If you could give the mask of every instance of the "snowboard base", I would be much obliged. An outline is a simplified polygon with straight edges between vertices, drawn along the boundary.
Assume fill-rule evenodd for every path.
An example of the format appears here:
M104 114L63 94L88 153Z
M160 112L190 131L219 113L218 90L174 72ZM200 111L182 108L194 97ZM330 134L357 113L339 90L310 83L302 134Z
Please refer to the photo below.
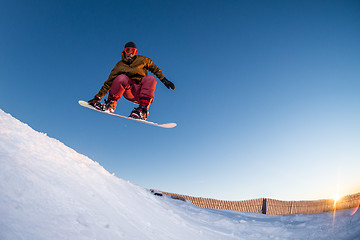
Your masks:
M79 100L78 103L82 106L89 109L99 112L114 116L126 119L143 123L147 124L164 128L173 128L178 125L175 123L167 123L161 124L148 121L139 119L137 119L113 113L110 112L106 110L104 111L97 109L89 104L88 103L88 102L81 100Z

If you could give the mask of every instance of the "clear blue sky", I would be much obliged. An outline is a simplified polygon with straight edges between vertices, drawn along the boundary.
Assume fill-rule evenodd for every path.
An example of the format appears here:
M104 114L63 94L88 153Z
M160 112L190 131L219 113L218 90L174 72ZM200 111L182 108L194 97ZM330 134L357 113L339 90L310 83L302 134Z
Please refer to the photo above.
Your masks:
M44 132L94 160L119 177L144 187L189 195L230 200L241 200L263 197L292 200L328 198L337 193L343 195L360 191L360 51L360 1L339 1L114 1L40 1L1 1L0 13L0 108L39 131ZM159 81L154 102L151 107L149 120L157 122L178 122L177 128L168 130L124 120L84 109L77 104L78 99L89 100L96 94L120 57L126 41L137 42L140 54L151 58L163 71L164 75L176 85L176 91L170 91ZM122 98L116 112L128 115L134 106Z

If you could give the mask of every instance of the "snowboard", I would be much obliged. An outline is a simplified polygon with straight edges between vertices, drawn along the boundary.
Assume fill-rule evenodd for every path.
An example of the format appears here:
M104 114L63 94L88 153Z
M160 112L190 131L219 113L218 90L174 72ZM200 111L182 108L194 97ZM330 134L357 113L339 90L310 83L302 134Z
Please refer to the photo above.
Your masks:
M134 121L151 125L164 128L173 128L178 125L175 123L167 123L161 124L148 121L139 119L137 119L113 113L110 112L106 110L104 111L98 109L92 106L85 101L81 100L79 100L78 103L82 106L89 109L99 112L122 118Z

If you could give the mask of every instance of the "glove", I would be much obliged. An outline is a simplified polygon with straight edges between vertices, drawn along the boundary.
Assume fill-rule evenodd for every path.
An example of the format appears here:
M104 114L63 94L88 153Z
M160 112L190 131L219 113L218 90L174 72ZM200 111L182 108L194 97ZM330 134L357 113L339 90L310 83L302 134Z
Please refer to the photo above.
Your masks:
M95 106L95 104L101 100L101 98L97 96L94 97L94 98L88 101L89 104L93 106Z
M170 81L165 78L164 78L160 80L169 90L171 88L173 91L175 89L175 85Z

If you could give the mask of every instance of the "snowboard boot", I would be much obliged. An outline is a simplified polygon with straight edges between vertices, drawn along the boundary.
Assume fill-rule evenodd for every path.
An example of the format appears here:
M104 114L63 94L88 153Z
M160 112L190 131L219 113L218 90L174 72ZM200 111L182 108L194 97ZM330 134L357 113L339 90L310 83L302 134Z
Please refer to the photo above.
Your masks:
M102 111L105 111L104 106L106 105L104 103L96 102L94 105L95 108Z
M108 110L111 114L112 113L115 111L117 102L113 100L105 100L104 110Z
M153 99L149 97L141 97L139 103L139 107L134 109L129 116L136 119L139 119L146 120L149 114L148 110Z
M148 116L148 111L147 107L143 105L139 105L139 107L134 109L131 113L129 117L136 119L146 120Z

